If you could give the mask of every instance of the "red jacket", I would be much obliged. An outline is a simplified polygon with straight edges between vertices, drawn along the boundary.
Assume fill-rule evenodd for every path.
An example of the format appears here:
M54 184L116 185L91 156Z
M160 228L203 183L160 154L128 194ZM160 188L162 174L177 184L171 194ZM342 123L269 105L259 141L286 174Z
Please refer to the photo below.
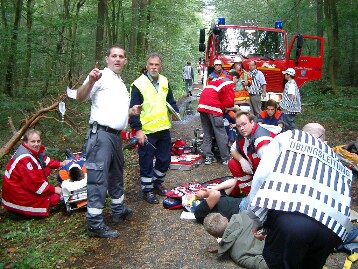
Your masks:
M49 216L50 196L55 193L55 187L49 184L47 179L50 169L59 168L60 162L52 159L45 155L44 154L44 148L42 145L39 152L34 151L29 148L23 143L18 149L7 165L4 175L2 185L2 204L6 209L27 215L36 216Z
M203 90L200 96L198 107L198 112L200 112L217 115L222 117L225 111L225 108L230 108L234 106L234 93L235 85L233 81L228 81L220 79L210 82Z

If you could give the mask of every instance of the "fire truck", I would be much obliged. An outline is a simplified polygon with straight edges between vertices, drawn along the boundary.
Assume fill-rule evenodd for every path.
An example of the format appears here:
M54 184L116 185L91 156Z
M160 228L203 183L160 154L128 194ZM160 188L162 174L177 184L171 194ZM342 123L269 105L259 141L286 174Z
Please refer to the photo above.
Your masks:
M294 68L296 72L295 80L299 88L309 81L321 79L324 53L324 38L319 36L295 34L290 42L288 40L288 34L282 28L282 21L275 21L275 27L260 27L252 23L249 25L225 25L225 18L219 18L217 24L213 24L208 33L208 38L205 45L205 29L200 29L199 47L199 51L204 53L204 57L202 62L204 70L204 84L209 74L214 70L214 62L217 58L223 62L223 69L229 71L232 67L234 58L238 56L243 60L244 69L248 71L248 62L254 60L258 69L264 73L267 84L266 89L267 92L265 100L272 99L279 101L281 98L285 82L282 72L288 68Z

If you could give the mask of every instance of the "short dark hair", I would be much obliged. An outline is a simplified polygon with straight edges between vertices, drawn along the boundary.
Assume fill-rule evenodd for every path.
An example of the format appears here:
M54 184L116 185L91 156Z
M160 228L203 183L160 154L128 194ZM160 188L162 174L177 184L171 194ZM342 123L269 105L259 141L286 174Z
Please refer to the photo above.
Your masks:
M236 119L243 115L246 115L250 122L254 120L254 115L248 112L244 111L238 111L236 114L235 119Z
M234 76L238 78L240 77L240 74L234 70L231 70L229 73L233 78Z
M112 45L112 46L108 48L106 56L107 55L108 57L111 53L111 50L115 48L116 48L120 49L124 51L124 56L126 56L126 52L125 49L118 45L114 45L116 44Z
M272 106L276 108L274 109L277 109L277 102L275 100L271 99L269 99L266 103L266 109L268 106Z
M69 171L68 173L70 180L74 181L78 181L82 179L84 175L83 170L78 167L72 167Z

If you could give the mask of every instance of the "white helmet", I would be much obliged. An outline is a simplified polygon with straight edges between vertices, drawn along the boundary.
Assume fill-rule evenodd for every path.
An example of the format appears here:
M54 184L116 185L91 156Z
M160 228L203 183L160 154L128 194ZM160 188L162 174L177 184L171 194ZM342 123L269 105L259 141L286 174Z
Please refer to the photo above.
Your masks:
M242 62L242 58L238 56L234 58L234 63L237 63Z
M222 61L218 59L214 61L214 65L222 65Z

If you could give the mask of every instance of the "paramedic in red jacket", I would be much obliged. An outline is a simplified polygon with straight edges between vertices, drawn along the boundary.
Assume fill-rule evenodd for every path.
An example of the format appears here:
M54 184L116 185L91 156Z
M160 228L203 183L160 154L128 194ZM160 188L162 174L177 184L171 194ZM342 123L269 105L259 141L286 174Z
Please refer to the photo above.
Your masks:
M50 185L47 179L51 169L55 169L66 164L69 160L61 162L52 159L45 155L44 148L41 144L40 132L36 130L32 129L26 132L24 136L24 141L19 147L7 165L4 175L2 185L2 205L8 210L30 216L49 216L49 208L58 204L60 200L61 188Z
M232 174L236 179L236 185L229 192L233 196L240 196L241 194L248 195L250 190L253 177L261 158L265 153L266 148L276 135L258 124L254 122L254 115L243 111L241 111L236 114L236 127L239 132L239 136L232 146L231 149L231 155L232 157L228 164L228 166Z
M202 149L205 156L205 164L210 164L215 161L214 155L212 151L212 139L215 137L220 153L222 162L226 165L230 157L229 150L227 145L228 141L228 137L224 126L223 115L226 108L232 108L234 105L234 89L239 76L237 72L233 71L227 78L212 80L203 90L200 96L198 107L198 111L200 114L201 123L204 135L203 140Z

